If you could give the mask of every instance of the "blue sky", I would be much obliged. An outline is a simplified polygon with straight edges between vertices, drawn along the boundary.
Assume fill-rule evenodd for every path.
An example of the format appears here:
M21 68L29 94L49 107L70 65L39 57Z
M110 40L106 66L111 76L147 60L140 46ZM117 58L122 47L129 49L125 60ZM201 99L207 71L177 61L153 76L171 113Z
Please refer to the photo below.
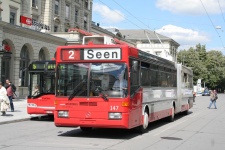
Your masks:
M92 20L97 23L100 23L100 26L104 28L113 27L120 29L145 29L154 30L159 33L166 36L171 38L178 42L180 45L179 49L187 49L199 43L206 46L206 50L217 50L222 51L225 55L225 0L141 0L137 1L125 0L93 0L93 11Z

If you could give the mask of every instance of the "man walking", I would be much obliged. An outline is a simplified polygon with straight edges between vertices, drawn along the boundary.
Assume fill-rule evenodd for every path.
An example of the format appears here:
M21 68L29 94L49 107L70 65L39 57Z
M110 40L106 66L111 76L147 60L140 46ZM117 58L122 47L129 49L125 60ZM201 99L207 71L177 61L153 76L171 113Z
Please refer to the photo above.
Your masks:
M8 97L10 102L11 112L14 112L14 106L12 98L13 98L13 91L12 84L9 79L6 79L6 84L5 89L6 87L7 95Z
M217 109L216 102L217 97L216 99L217 95L217 94L215 90L213 91L212 89L210 96L210 103L208 108L210 109L212 104L214 104L215 109Z

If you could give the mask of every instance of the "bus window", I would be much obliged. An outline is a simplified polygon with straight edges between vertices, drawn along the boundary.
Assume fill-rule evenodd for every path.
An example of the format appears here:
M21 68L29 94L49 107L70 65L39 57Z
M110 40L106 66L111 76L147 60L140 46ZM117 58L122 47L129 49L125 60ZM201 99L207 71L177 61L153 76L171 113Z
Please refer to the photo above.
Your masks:
M127 89L119 88L122 90L113 90L113 86L116 81L118 78L118 74L122 74L122 79L127 80L128 75L126 65L123 63L77 63L75 64L59 64L58 75L58 84L57 95L62 96L70 96L71 98L75 96L99 96L100 93L106 94L110 97L124 97L124 93L128 93L122 91Z
M49 93L54 93L55 91L55 77L54 73L50 74L51 73L31 73L30 76L30 85L29 92L28 96L36 96ZM37 93L35 93L36 89L35 88L38 84L39 90L39 92Z

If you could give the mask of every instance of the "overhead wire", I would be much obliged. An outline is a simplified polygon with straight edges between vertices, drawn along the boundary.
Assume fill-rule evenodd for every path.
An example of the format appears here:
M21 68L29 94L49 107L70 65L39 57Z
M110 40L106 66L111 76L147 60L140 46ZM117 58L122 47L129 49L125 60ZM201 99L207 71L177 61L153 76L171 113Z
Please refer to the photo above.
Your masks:
M126 18L124 19L128 21L137 27L141 29L143 29L141 27L129 20L129 19ZM113 8L111 8L111 7L107 5L103 2L100 0L98 0L98 1L108 7L113 10ZM125 17L119 13L115 11L115 13L116 13L122 17Z
M220 1L218 0L218 4L222 15L223 20L225 23L225 18L223 14L222 7L221 9Z
M208 13L202 1L203 0L200 0L201 3L207 15L207 16L209 19L211 23L213 28L216 32L219 38L224 49L225 49L223 42L219 33L216 28L216 27L213 22Z
M133 17L144 25L148 27L149 29L148 25L147 25L142 21L135 16L131 13L118 3L114 0L113 0L114 2L115 3L128 13Z
M144 25L148 28L150 27L147 25L142 21L135 16L131 13L118 3L114 0L113 0L114 2L115 3L128 13L133 17ZM159 34L155 32L155 31L154 29L154 33L157 38L160 42L164 50L165 50L161 40L158 35ZM133 24L139 28L142 29L144 28L142 28L136 24L132 22L132 24ZM103 4L110 8L109 6L104 3L100 0L97 1L99 1ZM148 31L144 30L145 35L146 33L150 34ZM127 20L130 22L131 22L129 19L125 18ZM151 41L149 40L150 45L151 43Z
M224 48L225 48L223 42L219 33L215 27L215 26L206 9L202 1L203 0L200 0L201 3L206 13L208 18L210 21L211 25L217 34L220 40L223 47ZM135 16L127 10L117 2L114 0L113 0L114 2L115 3L128 13L133 17L144 25L149 28L149 26L147 25L137 17ZM125 17L125 20L126 20L135 26L141 29L144 29L142 28L138 25L133 22ZM219 0L218 1L218 5L219 3L220 9L224 20L225 22L225 18L222 12L221 6ZM108 7L113 10L112 8L103 2L101 1L103 0L98 0L98 1ZM122 17L123 17L125 16L123 16L119 13L115 11L115 13L116 13Z

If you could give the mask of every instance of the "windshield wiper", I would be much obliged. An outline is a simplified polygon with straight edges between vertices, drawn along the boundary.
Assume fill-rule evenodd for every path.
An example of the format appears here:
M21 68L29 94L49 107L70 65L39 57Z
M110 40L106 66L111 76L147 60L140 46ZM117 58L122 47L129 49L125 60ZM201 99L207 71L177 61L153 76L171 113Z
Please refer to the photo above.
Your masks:
M98 96L102 97L105 101L108 101L108 99L107 96L109 96L101 92L104 90L99 86L96 86L95 92L99 95Z
M70 96L69 96L68 100L72 100L75 95L83 88L84 85L85 87L85 83L83 79L74 89Z
M101 97L106 101L108 101L108 99L107 96L109 96L102 93L100 93L99 96Z

